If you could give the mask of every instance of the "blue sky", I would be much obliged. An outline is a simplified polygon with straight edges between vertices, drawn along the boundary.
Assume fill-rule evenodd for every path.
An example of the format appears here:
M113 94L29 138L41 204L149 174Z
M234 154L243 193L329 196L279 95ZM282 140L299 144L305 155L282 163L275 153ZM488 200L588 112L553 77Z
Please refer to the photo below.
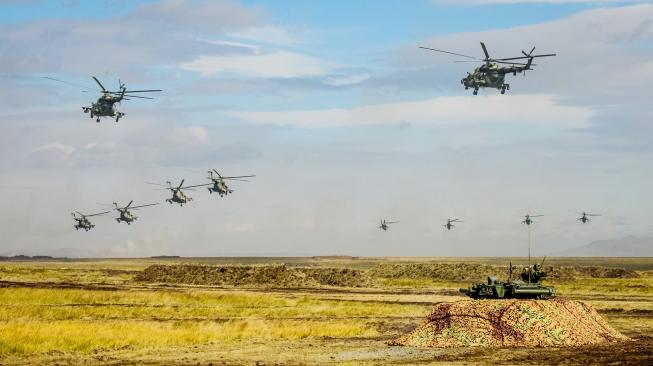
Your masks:
M535 253L551 254L595 240L653 235L650 194L653 131L647 91L653 78L653 4L634 1L493 0L429 1L215 1L171 0L142 2L122 1L12 1L0 1L0 119L4 133L0 138L0 173L10 208L0 216L0 228L9 238L0 253L81 253L85 255L129 256L166 254L191 255L305 255L323 254L382 255L503 255L523 249L525 233L519 218L528 211L547 215L537 224ZM236 184L236 195L218 200L199 190L192 206L145 209L137 226L120 226L108 218L98 218L96 230L82 234L71 230L70 210L97 211L96 202L119 200L163 201L166 197L143 182L185 179L200 184L209 165L229 174L258 174L254 182ZM533 72L506 79L513 87L505 96L490 88L473 97L459 82L474 64L454 64L455 57L419 50L419 44L481 57L480 41L485 41L494 57L508 57L535 46L542 53L556 52L558 57L541 60ZM128 115L117 124L107 119L98 125L80 111L97 96L40 77L54 77L95 88L89 75L96 75L108 86L116 87L118 77L133 88L163 88L154 101L127 101L118 107ZM604 215L589 226L578 227L574 219L579 211L596 211ZM466 221L454 232L442 232L443 220L458 215ZM382 217L403 221L389 233L379 233L376 227Z

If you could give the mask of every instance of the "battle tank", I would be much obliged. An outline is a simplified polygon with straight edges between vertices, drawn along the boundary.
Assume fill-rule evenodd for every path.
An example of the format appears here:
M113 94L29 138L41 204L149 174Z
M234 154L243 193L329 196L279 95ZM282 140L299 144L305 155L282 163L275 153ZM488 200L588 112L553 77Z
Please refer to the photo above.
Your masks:
M512 263L509 267L509 277L507 281L497 281L496 277L490 276L488 279L487 284L479 283L474 284L466 289L460 289L461 292L474 299L498 299L505 298L510 299L514 298L529 299L547 299L555 296L555 288L551 286L545 286L540 282L548 275L542 269L543 262L541 265L535 264L531 268L530 266L524 267L520 275L520 279L512 280Z

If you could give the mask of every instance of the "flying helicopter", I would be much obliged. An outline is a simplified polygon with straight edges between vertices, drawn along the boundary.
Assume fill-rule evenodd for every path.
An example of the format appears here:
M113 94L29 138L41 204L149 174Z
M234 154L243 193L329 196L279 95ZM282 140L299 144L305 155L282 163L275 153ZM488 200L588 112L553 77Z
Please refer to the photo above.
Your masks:
M528 214L526 215L525 216L525 220L521 222L525 224L528 226L529 226L535 222L531 219L535 217L541 217L545 215L532 215Z
M84 229L86 232L95 227L95 225L91 223L88 217L103 215L108 213L111 211L106 211L98 213L86 215L76 211L71 214L73 218L76 222L74 226L75 230Z
M131 206L134 202L132 199L127 205L123 207L119 206L117 202L113 202L114 209L120 213L119 217L115 219L118 223L125 222L129 225L139 217L132 214L129 210L136 210L140 208L157 205L160 203L155 203L136 206Z
M166 188L161 188L172 191L172 198L164 200L170 204L177 203L181 206L193 200L193 198L186 195L183 191L184 189L191 190L196 187L204 186L207 184L187 186L183 186L185 179L182 179L178 186L172 186L171 181L166 181L167 187L156 183L147 183L150 184L160 186Z
M388 225L391 224L399 223L399 221L386 221L384 218L382 221L381 219L381 223L379 227L379 228L383 230L383 231L387 231L389 227Z
M444 227L448 230L452 230L451 229L456 226L452 224L455 222L464 222L458 219L447 219L447 223L444 225L442 226Z
M576 219L584 224L592 220L588 217L601 216L600 214L591 214L584 212L582 212L582 216L579 218Z
M102 95L98 98L97 102L93 103L88 107L82 107L83 113L90 113L90 119L96 118L96 122L100 123L100 117L108 117L115 118L116 124L125 114L125 113L118 111L116 104L119 104L123 100L130 100L130 98L153 99L153 98L132 94L137 93L160 92L160 89L138 90L127 90L126 86L119 79L119 91L113 91L107 90L99 80L94 76L91 78L100 86ZM79 87L86 88L85 86L76 84L61 80L49 77L43 77L43 78Z
M211 180L213 182L205 185L211 186L207 188L210 193L217 192L221 197L234 192L228 186L224 180L229 180L248 181L241 178L248 178L255 177L255 175L238 176L226 177L221 176L219 172L215 169L213 169L208 171L209 176L206 178Z
M470 59L472 60L462 60L454 62L482 62L482 65L474 69L474 71L461 80L461 84L467 89L472 88L474 95L477 95L479 88L494 88L500 90L501 94L505 94L506 90L510 90L510 85L504 82L506 74L513 74L514 77L518 73L525 73L526 70L532 70L532 66L536 66L532 62L534 58L556 56L556 54L546 54L534 55L535 46L529 52L521 51L524 56L495 59L491 58L484 43L480 42L485 58L481 59L475 57L443 50L420 46L421 49L445 53ZM526 60L526 62L513 62L516 60Z

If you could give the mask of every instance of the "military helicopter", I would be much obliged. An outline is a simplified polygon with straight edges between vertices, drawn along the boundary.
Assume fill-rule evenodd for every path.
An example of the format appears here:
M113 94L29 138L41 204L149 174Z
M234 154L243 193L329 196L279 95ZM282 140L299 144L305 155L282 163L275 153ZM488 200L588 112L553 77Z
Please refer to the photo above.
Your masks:
M132 214L129 210L136 210L140 208L157 205L160 203L155 203L136 206L131 206L134 200L131 200L126 206L120 207L117 202L113 202L114 209L120 213L119 217L115 219L118 223L125 222L129 225L139 217Z
M116 122L126 114L118 111L116 104L121 102L123 100L129 100L130 98L153 99L153 98L131 94L135 93L160 92L160 89L140 90L127 90L124 84L119 79L119 91L113 91L107 90L95 76L91 78L100 86L102 94L96 102L91 104L89 107L82 107L83 113L90 113L90 119L96 118L96 122L100 123L100 117L114 117ZM43 77L46 79L52 80L75 86L84 87L84 86L49 77Z
M534 222L532 219L532 218L537 217L541 217L545 215L532 215L529 214L525 215L525 220L521 222L529 226Z
M166 186L154 183L147 183L164 187L163 189L171 190L172 194L172 198L164 200L170 204L177 203L181 206L193 200L193 198L186 195L183 191L184 189L191 190L195 187L204 186L205 184L201 185L183 186L184 180L183 178L178 186L172 186L171 181L166 181L167 187Z
M455 222L464 222L458 219L447 219L447 223L444 225L442 226L444 227L448 230L452 230L451 229L456 226L452 224Z
M580 221L584 224L590 221L591 221L589 217L598 216L602 216L599 214L591 214L584 212L582 212L582 216L579 218L576 219Z
M86 231L88 231L96 226L91 223L88 217L103 215L108 213L111 211L106 211L98 213L93 214L85 215L77 211L71 213L73 218L76 222L74 226L75 230L83 229Z
M388 225L391 224L399 223L399 221L386 221L384 218L382 221L381 219L381 223L379 227L379 228L383 230L383 231L387 231L389 227Z
M255 177L255 175L237 176L229 177L225 177L221 176L217 170L213 169L208 171L209 176L207 178L213 182L209 184L204 184L211 186L207 188L210 193L217 192L221 197L234 192L228 186L224 180L229 180L248 181L241 178L248 178Z
M484 43L480 42L485 58L481 59L472 56L426 47L418 47L423 49L450 54L474 60L454 61L457 62L483 62L484 64L478 67L471 73L461 80L461 84L463 84L466 90L473 87L473 94L477 96L479 88L494 88L500 90L501 94L505 94L506 90L510 90L510 85L505 82L505 74L512 74L514 77L518 73L524 72L524 76L526 70L532 70L531 66L535 66L532 62L534 58L556 56L556 54L549 54L533 55L535 48L534 46L530 52L521 51L524 56L497 59L491 58ZM527 59L526 63L514 62L512 60L522 60ZM501 66L501 64L511 66Z

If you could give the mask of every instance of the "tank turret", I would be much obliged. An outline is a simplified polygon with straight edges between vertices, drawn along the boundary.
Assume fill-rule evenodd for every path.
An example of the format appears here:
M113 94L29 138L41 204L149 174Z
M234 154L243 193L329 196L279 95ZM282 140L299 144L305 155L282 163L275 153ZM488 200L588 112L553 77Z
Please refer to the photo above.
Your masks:
M548 275L542 270L544 261L540 265L536 264L524 267L520 275L520 279L514 280L512 278L513 265L510 262L508 280L504 281L498 281L496 277L490 276L487 280L487 284L477 283L465 289L460 289L461 292L474 299L489 299L512 298L539 299L547 299L555 296L555 288L551 286L544 286L541 281Z

